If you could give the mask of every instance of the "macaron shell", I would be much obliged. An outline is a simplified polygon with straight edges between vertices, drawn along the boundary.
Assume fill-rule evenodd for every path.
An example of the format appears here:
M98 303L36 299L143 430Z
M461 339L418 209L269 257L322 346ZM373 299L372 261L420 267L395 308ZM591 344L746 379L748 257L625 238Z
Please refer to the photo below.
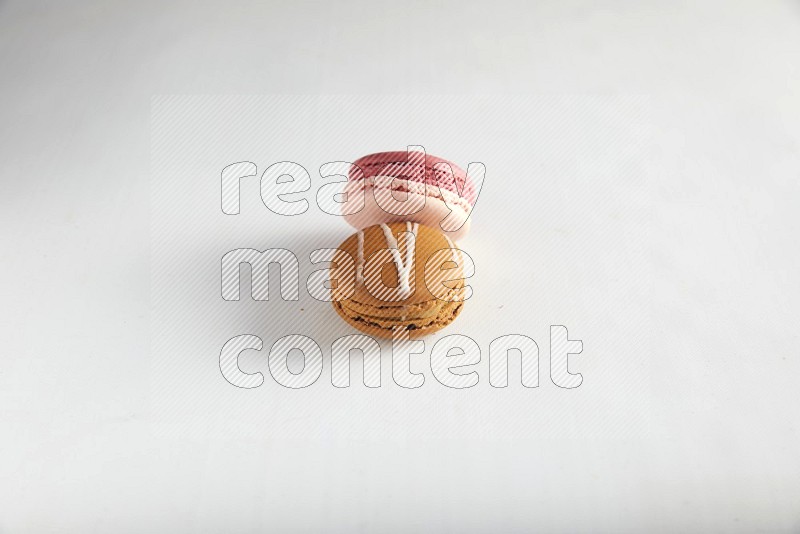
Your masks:
M373 304L366 304L360 303L353 299L342 301L347 309L355 313L365 316L384 319L411 320L422 319L432 317L438 314L444 301L436 299L415 304L404 304L401 306L391 305L395 303L389 303L385 306L377 306ZM457 301L455 289L451 294L452 301Z
M399 290L378 298L369 291L364 283L356 283L354 293L348 296L352 283L344 283L340 286L342 290L334 289L334 300L352 299L357 302L374 306L395 306L424 303L438 298L431 292L425 277L426 264L431 256L438 253L439 262L430 266L431 273L435 273L456 255L457 268L442 271L451 282L444 282L445 286L452 289L463 287L463 266L459 260L457 247L440 232L430 227L419 225L414 240L413 269L408 279L414 286L414 292L406 296L401 295ZM389 258L387 240L382 225L374 225L362 230L363 243L360 252L358 233L352 235L341 244L337 249L348 254L357 266L360 262L365 265L374 254L384 254ZM407 246L409 242L406 235L409 223L386 223L386 225L396 241L401 259L407 257ZM381 266L381 283L388 288L395 288L399 286L398 271L394 263L389 260ZM335 265L331 271L331 279L353 280L353 273L348 271L349 263L341 262L343 266Z
M333 308L341 318L356 329L371 336L387 339L392 338L394 327L401 327L407 330L411 339L417 339L439 331L453 322L463 309L463 302L446 303L433 318L424 321L400 320L374 320L360 315L354 314L342 306L342 303L333 301Z
M384 188L367 187L366 189L357 188L358 184L354 182L348 183L347 200L342 206L345 221L358 230L380 223L391 223L409 221L434 228L448 235L451 240L458 241L468 234L471 224L471 217L462 207L451 204L454 212L451 221L465 221L460 227L449 231L442 227L442 222L451 215L451 210L442 198L429 194L422 195L418 193L409 192L405 193L396 193L397 197L407 193L409 201L405 203L409 210L419 210L413 213L404 213L399 209L392 208L396 213L392 213L381 207L376 199L376 195L380 198L392 193ZM363 195L363 205L358 209L361 203L359 195Z

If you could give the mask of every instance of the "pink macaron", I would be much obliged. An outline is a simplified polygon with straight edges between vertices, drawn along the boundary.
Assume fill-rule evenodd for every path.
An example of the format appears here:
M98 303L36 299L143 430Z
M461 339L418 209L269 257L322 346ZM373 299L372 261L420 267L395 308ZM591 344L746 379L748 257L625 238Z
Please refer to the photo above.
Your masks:
M448 160L418 151L409 150L377 153L360 158L352 164L345 189L346 201L341 205L345 220L356 229L362 229L376 224L407 221L419 223L442 231L455 241L463 237L469 232L471 211L477 197L477 193L474 182L462 168Z

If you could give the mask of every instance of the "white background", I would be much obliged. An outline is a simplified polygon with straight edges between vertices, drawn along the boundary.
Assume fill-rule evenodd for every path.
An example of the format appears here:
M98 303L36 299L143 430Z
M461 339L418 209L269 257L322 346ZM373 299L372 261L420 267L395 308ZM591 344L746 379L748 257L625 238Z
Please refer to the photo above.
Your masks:
M0 532L249 531L797 531L800 526L800 426L797 359L800 106L800 7L790 2L663 3L565 3L311 4L135 4L0 2L0 151L2 163L2 363L0 367ZM250 158L262 169L279 158L299 161L315 175L320 163L418 143L461 164L476 159L487 164L486 185L474 213L473 232L461 245L476 258L475 297L451 329L474 337L484 351L478 387L449 391L430 376L418 391L401 390L384 367L383 388L369 391L357 381L346 391L330 386L328 339L348 332L342 323L320 334L327 365L318 383L300 392L276 386L257 353L242 363L267 374L263 388L240 391L223 381L215 359L225 338L242 333L261 335L267 345L290 327L312 335L336 316L301 292L301 303L234 303L229 314L202 314L218 288L213 265L230 247L286 246L294 234L309 236L302 247L333 246L350 233L344 222L311 209L295 226L265 211L253 182L243 186L243 215L227 219L217 211L218 173L228 163ZM570 365L585 376L580 388L562 391L548 381L544 358L539 389L489 387L486 349L492 337L526 332L547 355L549 324L565 324L585 348ZM225 99L242 113L210 113L205 106L168 126L181 135L164 144L150 133L153 94L279 94L318 106L290 121L292 106L270 106L273 98ZM175 184L192 183L174 213L158 203L160 165L151 170L151 155L165 145ZM172 237L197 264L174 271L174 300L150 291L165 280L163 240ZM164 328L174 336L172 368L164 365ZM427 355L414 362L424 372Z

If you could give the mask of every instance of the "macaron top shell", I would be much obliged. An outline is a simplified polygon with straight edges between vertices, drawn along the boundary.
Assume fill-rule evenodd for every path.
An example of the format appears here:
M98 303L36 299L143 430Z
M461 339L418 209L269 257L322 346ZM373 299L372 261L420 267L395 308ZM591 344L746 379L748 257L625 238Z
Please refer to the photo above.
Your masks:
M364 229L351 236L342 243L334 257L331 278L338 285L332 290L334 300L352 300L369 306L407 306L437 300L455 298L463 286L463 260L455 244L441 232L429 227L406 222L375 225ZM353 261L339 261L342 253L346 253Z

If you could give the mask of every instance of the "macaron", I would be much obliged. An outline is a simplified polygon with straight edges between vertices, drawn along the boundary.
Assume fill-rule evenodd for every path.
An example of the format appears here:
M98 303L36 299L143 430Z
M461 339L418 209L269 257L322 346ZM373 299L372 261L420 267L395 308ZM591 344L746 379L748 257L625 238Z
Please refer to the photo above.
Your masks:
M378 152L358 159L351 166L345 188L346 199L341 206L345 220L357 230L380 223L411 221L434 228L447 234L451 239L459 240L469 232L471 211L477 197L476 187L473 181L463 169L451 161L419 151Z
M341 244L334 255L330 275L334 310L350 325L374 337L391 338L396 326L405 329L413 339L435 332L450 324L462 310L466 293L463 275L463 258L461 252L445 234L433 228L410 222L397 223L382 223L365 228L352 235Z

